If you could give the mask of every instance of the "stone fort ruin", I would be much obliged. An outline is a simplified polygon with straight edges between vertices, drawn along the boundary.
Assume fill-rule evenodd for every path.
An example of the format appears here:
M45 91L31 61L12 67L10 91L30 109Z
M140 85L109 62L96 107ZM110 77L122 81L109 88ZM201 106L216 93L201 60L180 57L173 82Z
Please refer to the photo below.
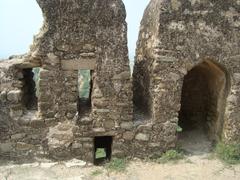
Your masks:
M39 34L35 36L29 52L23 56L14 56L0 63L0 154L1 158L18 160L36 157L49 157L59 160L73 157L97 163L96 153L99 148L105 149L105 160L114 157L148 157L175 147L178 140L177 127L181 126L184 131L194 128L202 128L212 142L223 141L230 143L240 143L240 135L240 0L152 0L145 11L141 25L137 47L133 76L131 78L128 55L126 14L123 2L119 0L36 0L43 11L44 23ZM79 96L81 92L79 74L80 70L87 70L90 76L87 97L83 98Z

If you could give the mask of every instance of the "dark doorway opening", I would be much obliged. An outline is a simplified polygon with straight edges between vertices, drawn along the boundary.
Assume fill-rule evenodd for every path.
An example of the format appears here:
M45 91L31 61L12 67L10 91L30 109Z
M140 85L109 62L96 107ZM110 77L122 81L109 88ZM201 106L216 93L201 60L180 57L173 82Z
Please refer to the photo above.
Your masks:
M38 109L38 100L37 96L38 90L37 85L36 85L38 81L38 77L37 68L31 69L33 68L27 68L29 69L24 69L22 70L23 76L22 83L23 81L23 87L22 92L23 90L23 95L22 102L27 111L37 111Z
M111 159L112 149L112 144L113 138L110 136L99 136L94 138L94 164L97 165L98 165L110 160Z
M90 70L79 70L78 77L78 111L80 116L84 116L84 115L89 113L91 109L91 104L92 86L93 86L92 81L92 71Z
M179 135L179 141L181 141L185 144L192 146L192 150L211 149L211 143L217 141L221 139L223 126L224 122L225 104L226 102L228 82L226 74L222 67L216 64L211 61L205 61L198 65L188 72L184 79L182 90L181 105L181 109L179 113L179 126L184 130Z

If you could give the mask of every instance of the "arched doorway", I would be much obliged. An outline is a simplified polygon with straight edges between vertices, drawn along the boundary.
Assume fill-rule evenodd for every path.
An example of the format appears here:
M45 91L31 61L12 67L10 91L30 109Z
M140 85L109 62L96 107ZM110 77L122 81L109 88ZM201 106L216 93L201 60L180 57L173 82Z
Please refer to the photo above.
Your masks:
M181 109L179 113L179 125L183 130L179 137L183 139L200 143L205 138L209 140L209 142L217 141L221 138L224 121L225 106L227 94L228 84L228 79L226 71L219 65L211 61L207 60L201 63L188 72L184 79L182 90L181 101Z

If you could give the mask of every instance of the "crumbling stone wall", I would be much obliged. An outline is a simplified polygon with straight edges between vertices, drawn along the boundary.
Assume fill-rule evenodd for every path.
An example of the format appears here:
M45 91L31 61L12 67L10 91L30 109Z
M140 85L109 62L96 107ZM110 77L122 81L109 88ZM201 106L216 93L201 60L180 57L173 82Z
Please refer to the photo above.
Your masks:
M20 58L16 58L0 62L1 75L0 89L1 93L0 106L1 131L1 135L0 154L1 158L15 160L33 158L37 154L41 155L44 154L44 138L46 135L46 130L44 124L44 120L40 119L34 114L26 114L26 108L23 102L24 97L23 88L24 84L21 79L24 77L22 69L24 68L28 68L29 64L24 64L22 57L18 57Z
M213 133L220 139L224 140L229 143L234 142L239 142L239 130L240 126L239 121L239 102L240 98L239 87L239 71L240 73L239 48L240 42L239 25L240 1L226 1L222 0L216 1L212 0L204 1L178 0L172 0L168 1L162 0L152 0L146 10L141 25L137 49L133 76L134 92L134 100L137 105L139 98L145 104L151 113L151 119L145 122L153 126L148 143L159 143L159 148L167 149L175 145L177 139L176 130L179 119L179 113L181 106L181 95L184 78L188 72L201 63L209 61L222 71L218 73L215 81L213 75L208 77L211 84L209 96L213 97L217 94L219 86L217 80L222 79L225 81L226 92L216 98L214 102L208 102L215 106L214 109L221 113L210 116L218 116L212 124L210 124ZM213 131L218 127L223 126L220 133ZM208 69L205 74L212 73L214 74L214 70Z
M55 0L38 0L37 2L42 10L44 18L44 23L39 34L35 36L30 52L19 60L19 64L16 59L12 60L14 70L20 72L24 69L38 67L40 68L39 77L38 111L32 115L30 112L23 113L23 104L15 104L22 101L22 85L13 90L14 105L20 107L13 112L17 115L7 120L18 122L22 121L27 124L20 125L19 133L24 131L24 135L19 136L18 143L23 143L28 142L29 146L38 146L42 147L42 152L37 154L44 153L58 159L62 159L70 157L77 157L86 160L93 161L94 149L94 136L113 136L112 156L120 156L129 154L131 145L131 138L125 136L133 126L132 119L132 87L130 79L130 70L128 57L127 40L127 28L125 20L126 16L124 6L121 0L101 0L79 1L71 0L67 1ZM78 99L78 71L81 69L87 69L92 70L91 112L83 117L79 114L77 105ZM34 119L34 126L38 132L33 131L25 134L25 125L28 126ZM13 108L8 104L1 105L8 110L0 109L8 116ZM39 140L33 143L26 140L26 136L38 136ZM16 124L12 128L4 126L6 132L10 128L14 136L16 133ZM10 142L15 146L17 143L10 139ZM16 81L21 84L20 78L17 77ZM6 67L6 71L10 73L10 69ZM12 84L15 77L10 78ZM1 88L6 85L1 83ZM10 88L5 88L9 91L12 92ZM9 61L2 65L4 67ZM1 93L5 92L1 89Z
M44 17L44 23L39 34L34 37L34 41L29 52L25 55L0 62L0 156L12 159L25 159L38 156L45 156L57 159L64 159L74 157L93 162L96 148L94 144L97 139L110 139L111 152L113 157L133 156L142 157L151 156L175 146L177 137L176 131L179 119L184 80L194 67L200 67L202 73L208 89L205 93L208 99L203 103L210 107L206 114L208 123L209 133L215 139L219 138L231 142L239 142L240 93L239 32L240 2L232 0L206 1L174 0L152 0L146 9L142 22L139 36L132 86L128 59L126 14L122 0L70 0L66 1L58 0L37 0ZM82 112L78 109L84 109L84 103L79 103L78 81L79 69L91 70L91 104L90 111ZM33 82L31 68L39 68L37 87L38 97L28 96L25 91L26 87L32 91ZM25 106L35 102L37 99L37 106L34 110ZM97 147L102 147L101 143L97 142ZM100 136L104 138L94 138Z

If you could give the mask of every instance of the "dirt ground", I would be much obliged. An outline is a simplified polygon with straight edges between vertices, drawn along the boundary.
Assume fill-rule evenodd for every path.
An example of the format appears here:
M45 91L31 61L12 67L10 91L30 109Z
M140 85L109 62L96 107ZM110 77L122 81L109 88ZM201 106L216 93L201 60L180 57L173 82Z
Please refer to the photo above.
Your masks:
M81 161L71 162L54 163L48 162L41 163L25 164L21 165L11 164L0 166L0 179L3 180L89 180L93 179L100 180L169 180L240 180L240 165L229 166L224 164L218 160L214 159L209 159L209 154L207 155L197 155L191 156L187 158L176 163L159 164L151 162L145 162L138 160L134 160L130 162L128 166L126 171L122 173L108 172L105 168L88 165Z
M211 151L211 144L207 139L202 132L197 130L197 131L183 133L179 138L179 144L186 153L186 158L177 162L171 162L164 164L159 164L148 161L143 161L136 159L132 160L128 164L127 170L121 173L109 172L106 168L99 166L94 166L78 160L73 160L64 162L54 163L47 160L36 163L18 165L10 162L4 165L0 165L0 180L93 180L166 180L240 180L240 165L228 165L213 157Z

